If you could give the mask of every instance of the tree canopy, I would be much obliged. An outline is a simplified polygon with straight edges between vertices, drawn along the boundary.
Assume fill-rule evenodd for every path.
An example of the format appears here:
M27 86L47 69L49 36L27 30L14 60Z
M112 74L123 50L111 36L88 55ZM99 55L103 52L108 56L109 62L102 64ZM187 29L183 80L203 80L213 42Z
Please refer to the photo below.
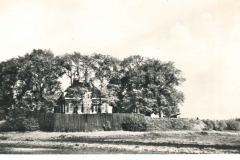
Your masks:
M78 52L56 56L49 50L34 49L32 52L0 63L0 110L7 113L9 109L20 108L28 110L38 109L40 108L46 112L51 109L52 106L56 105L56 100L62 91L59 77L66 75L69 79L69 85L73 85L73 80L76 79L89 84L94 85L100 90L101 94L100 101L102 97L108 98L111 104L117 112L156 113L162 112L167 116L179 112L179 105L184 102L184 94L176 88L186 81L181 71L175 67L174 62L163 62L158 59L146 58L138 55L126 57L123 61L109 55L99 54L95 53L91 55L84 55Z
M115 77L111 82L119 85L120 91L118 95L120 100L120 105L122 110L127 112L131 111L139 113L141 112L144 113L148 112L155 113L159 113L161 110L165 115L169 116L179 111L179 104L184 103L184 96L182 92L177 90L176 87L182 84L185 80L181 71L176 69L173 62L163 62L157 59L143 58L145 57L137 56L131 56L124 59L121 63L121 70L118 77Z
M53 53L49 50L37 50L33 50L30 54L26 54L22 57L4 62L1 63L1 75L2 81L0 94L2 95L0 102L4 110L12 108L21 108L26 110L41 109L47 110L54 106L57 94L57 92L61 92L61 84L57 79L63 75L63 73L60 68L57 64Z

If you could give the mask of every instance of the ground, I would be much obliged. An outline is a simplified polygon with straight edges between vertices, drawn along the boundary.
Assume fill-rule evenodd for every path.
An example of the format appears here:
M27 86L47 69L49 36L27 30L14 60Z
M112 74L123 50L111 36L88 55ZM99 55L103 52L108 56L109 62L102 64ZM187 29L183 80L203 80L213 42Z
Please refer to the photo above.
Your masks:
M239 154L240 152L240 132L225 132L209 131L205 132L199 131L173 131L151 132L129 132L123 131L93 132L89 133L81 132L66 133L60 132L47 132L36 131L32 132L0 132L0 153L3 154L76 154L190 154Z

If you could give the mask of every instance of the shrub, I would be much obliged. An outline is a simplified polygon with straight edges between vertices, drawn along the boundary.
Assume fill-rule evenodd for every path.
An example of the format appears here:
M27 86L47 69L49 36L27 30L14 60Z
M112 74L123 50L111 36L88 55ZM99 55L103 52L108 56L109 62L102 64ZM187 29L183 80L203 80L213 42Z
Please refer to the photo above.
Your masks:
M210 121L212 120L207 120L209 119L205 120L201 120L206 124L206 127L202 130L213 130L214 127L212 122Z
M105 121L107 122L103 125L104 131L111 131L111 123L109 121Z
M147 129L147 124L145 118L143 117L133 116L135 117L129 116L127 118L126 116L124 120L123 121L122 126L123 130L128 131L146 131Z
M33 118L29 118L27 119L23 117L20 117L16 118L8 118L5 123L3 127L2 126L2 131L34 131L39 129L39 125L37 120Z
M15 111L11 111L6 119L6 121L1 129L3 131L34 131L39 129L39 125L37 119L31 118L26 118L24 113L19 110L13 110Z
M192 123L187 119L170 119L171 121L173 131L174 130L189 130L193 127L193 123Z
M212 123L213 129L214 130L219 130L219 126L217 121L213 120L209 121Z
M226 120L227 128L227 129L232 130L240 131L240 122L233 120L228 120L227 122Z
M227 129L230 130L234 130L239 131L240 129L240 122L239 122L236 120L221 120L217 121L213 120L201 120L208 126L204 129L207 130L213 130L222 131Z
M23 125L25 127L25 131L34 131L39 130L39 127L38 120L34 118L28 118L24 120Z
M161 131L178 130L202 130L203 126L205 126L205 125L202 121L194 119L180 118L157 118L145 117L145 118L147 121L148 126L148 130L157 131Z
M184 125L185 124L181 121L177 120L172 120L170 119L172 127L171 125L171 128L174 129L178 130L183 129Z
M221 131L222 131L226 129L227 127L227 125L225 121L223 120L219 121L218 122L219 127L218 130Z

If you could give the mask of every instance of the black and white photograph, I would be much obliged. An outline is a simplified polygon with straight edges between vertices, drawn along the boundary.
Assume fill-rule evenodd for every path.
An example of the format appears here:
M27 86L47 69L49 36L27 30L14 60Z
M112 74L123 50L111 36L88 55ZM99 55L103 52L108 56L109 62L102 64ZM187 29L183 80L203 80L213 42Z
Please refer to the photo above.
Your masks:
M236 0L0 0L0 157L8 155L40 155L77 155L80 159L81 155L153 155L198 154L205 155L240 154L240 1Z

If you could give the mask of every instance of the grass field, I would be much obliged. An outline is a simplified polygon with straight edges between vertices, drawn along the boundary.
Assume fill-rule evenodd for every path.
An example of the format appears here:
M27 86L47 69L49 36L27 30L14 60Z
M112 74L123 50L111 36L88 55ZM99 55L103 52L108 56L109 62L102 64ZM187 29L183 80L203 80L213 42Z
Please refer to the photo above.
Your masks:
M66 133L58 132L46 132L37 131L33 132L4 132L0 133L0 153L3 154L240 154L240 132L224 132L210 131L206 132L188 131L172 131L150 132L126 132L122 131L98 132L93 132L89 133L81 132Z

